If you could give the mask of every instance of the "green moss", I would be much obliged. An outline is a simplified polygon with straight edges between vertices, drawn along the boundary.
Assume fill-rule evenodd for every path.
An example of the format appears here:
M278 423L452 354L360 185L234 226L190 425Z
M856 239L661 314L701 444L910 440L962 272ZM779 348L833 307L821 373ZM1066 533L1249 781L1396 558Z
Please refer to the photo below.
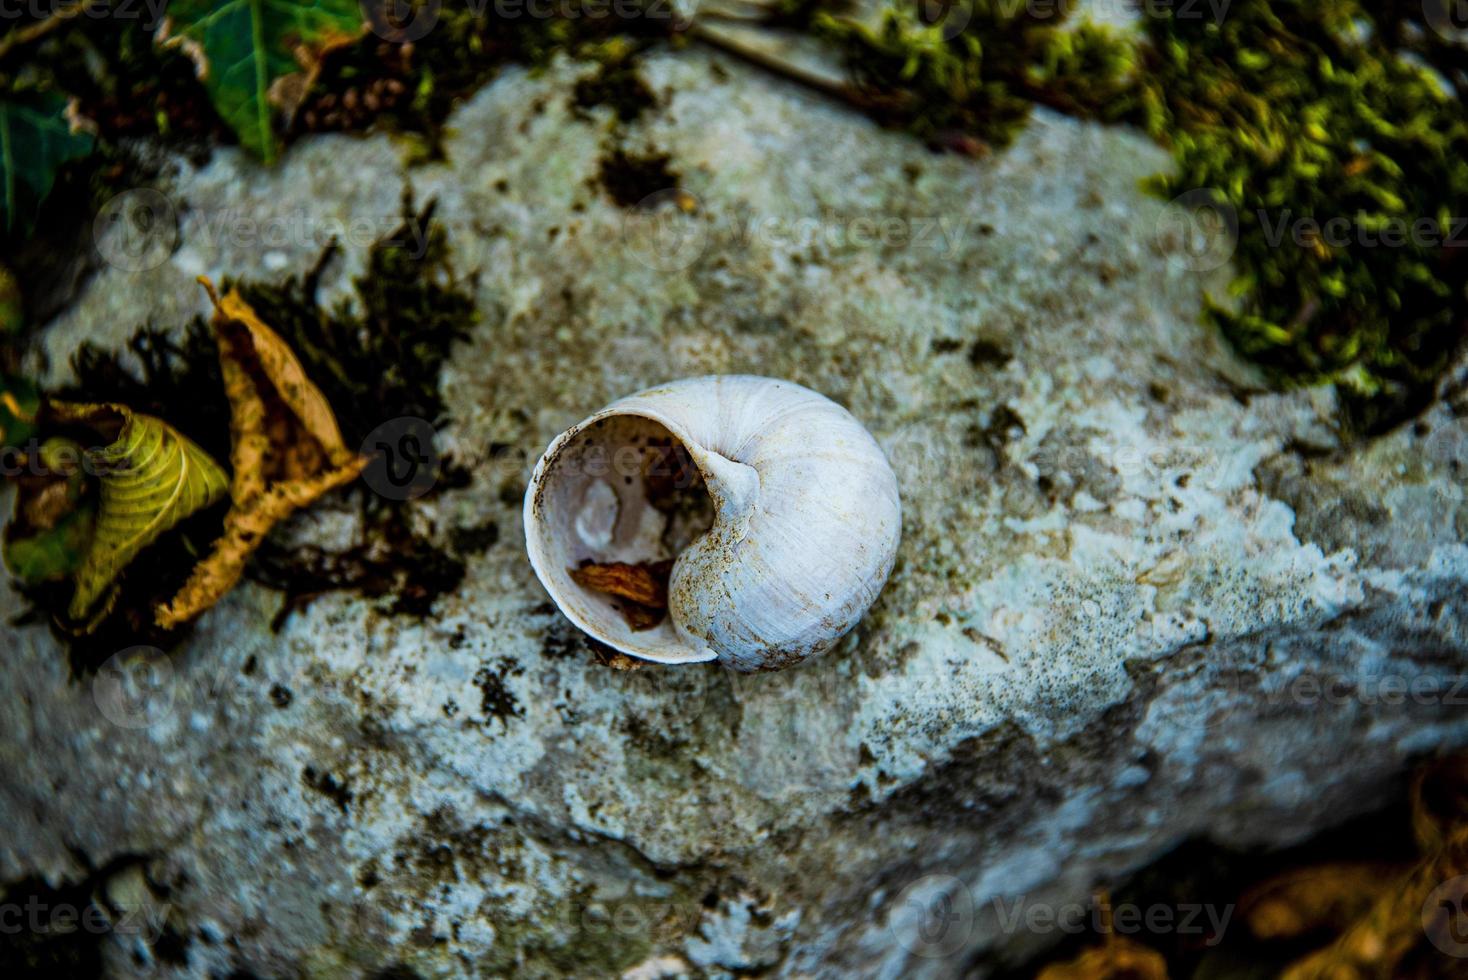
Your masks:
M1362 431L1377 431L1420 408L1465 330L1463 245L1468 245L1468 229L1457 228L1456 216L1468 215L1468 119L1458 93L1443 89L1442 77L1461 76L1462 52L1425 37L1412 58L1398 46L1408 33L1394 4L1236 0L1221 23L1168 16L1150 18L1140 106L1147 130L1172 149L1178 166L1152 184L1166 198L1197 188L1209 188L1238 215L1236 308L1211 304L1208 315L1240 350L1283 381L1334 381L1345 394L1351 418ZM1455 232L1459 247L1443 247Z
M1079 116L1136 123L1173 151L1177 166L1149 186L1168 200L1197 189L1238 222L1232 302L1211 298L1205 315L1244 355L1263 366L1279 383L1336 382L1344 396L1348 421L1364 433L1378 432L1421 409L1465 332L1468 224L1468 120L1460 95L1468 80L1468 52L1420 23L1421 8L1399 1L1235 0L1218 19L1204 5L1155 5L1141 19L1143 36L1134 41L1092 24L1062 25L1066 8L974 0L947 8L941 21L925 21L921 4L889 7L876 28L818 13L816 27L840 43L869 110L943 147L973 150L971 136L1001 146L1013 139L1036 103Z
M140 327L130 338L123 353L107 351L85 341L72 356L71 364L77 382L53 394L68 401L104 401L124 403L137 412L163 418L219 461L230 458L230 411L211 331L203 319L195 319L175 338L164 330L150 326Z
M1125 90L1134 55L1125 40L1110 30L1088 24L1073 32L1063 29L1069 5L1047 6L995 0L970 0L949 5L897 4L885 7L877 27L824 12L812 18L817 31L841 45L849 68L870 111L888 123L901 125L938 144L950 145L955 134L978 138L997 147L1007 145L1025 124L1036 102L1087 114L1107 108Z
M624 38L611 39L590 49L599 65L592 73L578 80L572 91L572 107L581 115L596 106L608 106L619 123L631 123L649 109L658 105L658 100L637 69L635 54L641 49Z
M434 204L415 212L411 201L405 201L403 222L370 249L365 273L353 281L358 302L343 300L328 310L316 297L318 277L335 257L335 246L328 247L315 268L280 285L244 282L237 285L258 314L296 351L308 373L334 407L347 445L358 446L381 421L409 415L440 424L445 411L438 389L439 375L456 342L466 339L476 317L470 281L460 278L452 267L446 232L434 219Z

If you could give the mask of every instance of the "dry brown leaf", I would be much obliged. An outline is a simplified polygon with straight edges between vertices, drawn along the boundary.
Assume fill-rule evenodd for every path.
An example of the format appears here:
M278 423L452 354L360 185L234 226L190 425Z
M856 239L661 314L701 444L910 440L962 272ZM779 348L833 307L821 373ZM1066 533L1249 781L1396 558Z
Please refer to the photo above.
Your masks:
M580 567L570 570L571 577L580 585L626 600L619 608L633 630L638 631L654 628L665 619L668 605L667 587L673 561L631 564L619 562L605 563L584 562Z
M1105 935L1102 945L1088 949L1071 961L1048 964L1038 972L1036 980L1167 980L1166 962L1160 953L1118 934L1113 927L1111 902L1109 892L1103 890L1096 893L1095 900L1099 915L1099 929Z
M348 483L360 473L368 460L357 459L346 465L310 479L285 481L272 486L243 507L233 507L226 516L224 532L207 558L198 564L188 580L171 602L157 611L157 623L165 628L171 628L193 618L213 605L239 581L249 557L272 528L296 510L307 506L326 493Z
M271 529L287 516L355 478L368 461L346 449L329 402L309 379L290 347L262 321L234 289L220 299L207 278L199 279L216 307L211 323L216 335L225 390L231 406L231 507L225 518L225 529L208 557L199 563L176 597L156 611L157 623L171 629L209 609L240 580L246 561Z
M1411 952L1427 944L1428 936L1424 929L1423 909L1431 893L1445 882L1468 872L1468 828L1459 828L1441 851L1424 861L1399 881L1398 886L1388 890L1331 945L1291 964L1281 975L1282 980L1333 980L1338 977L1380 978L1387 980L1407 975L1403 965ZM1441 910L1440 918L1447 918L1447 910Z
M577 583L594 590L617 596L648 607L667 609L667 582L672 562L630 564L620 562L604 563L585 563L569 573Z
M248 373L249 366L258 366L259 373L269 382L269 390L282 401L298 422L313 438L332 466L341 467L356 455L344 445L333 410L323 394L309 379L293 351L274 331L262 322L235 288L221 297L216 296L211 282L200 278L216 307L211 325L228 346L235 365Z
M1322 865L1297 869L1267 880L1253 888L1240 899L1239 910L1254 936L1262 940L1288 939L1321 929L1337 932L1346 928L1391 889L1399 887L1405 866L1380 862L1358 862Z
M1448 963L1440 944L1461 945L1462 893L1450 894L1434 908L1431 899L1443 897L1440 889L1468 874L1468 756L1461 755L1437 762L1418 772L1411 791L1413 830L1425 855L1422 861L1389 880L1390 887L1377 889L1374 900L1329 946L1292 963L1281 975L1284 980L1334 980L1345 977L1391 979L1417 975L1464 976L1463 962ZM1412 964L1430 963L1426 975ZM1456 974L1448 967L1460 967Z
M1166 962L1160 953L1127 938L1109 932L1104 944L1087 950L1071 961L1046 965L1037 975L1037 980L1167 980Z

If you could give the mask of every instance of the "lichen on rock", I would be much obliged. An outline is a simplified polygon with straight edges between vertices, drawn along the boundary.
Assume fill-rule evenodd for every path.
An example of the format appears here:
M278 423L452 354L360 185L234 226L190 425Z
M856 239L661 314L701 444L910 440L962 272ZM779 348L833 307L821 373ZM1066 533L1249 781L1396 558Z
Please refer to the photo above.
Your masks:
M473 320L441 365L441 449L465 466L467 482L405 505L408 525L433 540L462 540L463 578L418 617L393 616L385 599L332 592L271 626L280 596L256 582L236 588L171 656L140 654L74 679L44 627L15 629L3 697L30 710L0 714L1 810L11 831L0 854L0 880L79 881L127 854L168 890L171 951L111 932L96 952L116 975L294 974L705 975L942 976L1029 954L1053 937L1003 928L995 902L1075 900L1196 834L1239 845L1284 845L1365 808L1419 752L1468 741L1468 721L1446 702L1314 704L1293 694L1297 677L1338 678L1360 691L1396 675L1451 680L1468 660L1463 416L1446 392L1412 425L1363 446L1345 439L1332 387L1269 393L1256 369L1196 323L1205 293L1230 275L1183 268L1140 179L1167 168L1170 156L1140 133L1038 111L1010 148L981 161L931 154L915 141L724 58L688 51L647 57L640 70L661 104L624 123L627 140L666 153L693 208L669 199L625 209L599 187L609 107L574 106L574 87L594 66L561 61L536 76L513 69L455 111L440 161L406 167L411 152L385 135L301 140L267 173L227 149L201 167L179 159L164 191L182 207L178 249L151 270L102 269L39 337L52 385L66 382L66 356L83 339L119 351L138 322L178 331L201 309L195 276L281 282L319 257L319 231L362 221L373 233L320 272L322 301L351 300L372 240L398 222L402 186L437 205ZM520 549L520 503L531 463L555 433L615 397L671 377L738 370L787 377L838 400L872 430L899 475L906 524L896 570L872 612L838 648L804 668L745 678L710 667L612 671L546 601ZM905 905L916 888L966 895L970 912L943 955L932 955ZM362 514L346 507L296 519L291 543L325 546L355 539ZM216 233L243 207L259 227L303 228L275 239ZM140 702L120 697L119 669L142 663ZM366 432L382 421L365 399L348 423Z

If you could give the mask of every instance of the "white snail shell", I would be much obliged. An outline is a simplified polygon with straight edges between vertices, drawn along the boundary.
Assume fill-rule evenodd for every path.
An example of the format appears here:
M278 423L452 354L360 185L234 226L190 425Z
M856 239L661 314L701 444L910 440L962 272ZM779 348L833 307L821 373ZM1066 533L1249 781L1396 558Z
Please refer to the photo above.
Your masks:
M524 509L528 554L534 570L562 613L582 630L620 652L650 661L671 664L713 661L744 672L787 667L829 648L855 625L880 592L892 568L900 534L900 505L895 475L878 444L851 414L829 399L791 382L750 375L693 377L649 389L617 401L556 438L538 462L527 490ZM618 598L580 585L570 573L585 562L634 564L675 558L667 588L667 615L655 628L633 629ZM712 515L707 531L648 501L650 446L680 445L702 478Z

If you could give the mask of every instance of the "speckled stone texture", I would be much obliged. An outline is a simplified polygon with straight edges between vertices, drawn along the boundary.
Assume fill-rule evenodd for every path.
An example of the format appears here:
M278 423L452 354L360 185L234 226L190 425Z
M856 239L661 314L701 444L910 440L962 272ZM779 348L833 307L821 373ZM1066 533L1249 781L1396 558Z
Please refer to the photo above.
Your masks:
M1003 918L1009 904L1073 901L1197 834L1232 844L1284 845L1377 804L1418 755L1468 741L1468 716L1452 686L1468 659L1466 405L1448 394L1414 424L1365 445L1342 446L1332 390L1272 393L1198 320L1204 290L1223 294L1228 267L1200 272L1139 180L1169 162L1142 134L1040 114L1014 147L978 161L930 154L919 143L744 67L688 50L644 66L663 104L624 128L604 109L573 115L568 93L588 64L502 77L456 112L446 161L406 169L407 148L386 137L304 139L271 171L224 150L200 170L181 163L158 186L178 212L178 247L153 269L105 268L42 337L52 379L81 339L117 345L142 321L177 328L204 306L196 274L277 279L309 266L329 233L347 230L346 260L327 270L326 295L345 295L369 240L393 226L403 185L439 202L459 273L473 277L480 322L442 377L451 416L442 444L472 471L472 484L415 504L415 520L437 537L492 519L502 532L426 622L388 613L389 602L328 594L269 631L280 596L245 584L210 614L121 719L107 680L75 679L44 627L11 630L0 713L0 881L38 875L57 884L121 862L114 886L167 918L167 956L137 931L107 933L101 953L117 976L361 976L396 964L421 976L978 976L1061 938ZM789 378L839 400L870 428L894 463L904 495L904 536L894 577L868 617L838 649L806 668L746 677L709 666L608 670L547 602L523 554L519 503L532 461L556 433L617 396L674 376L744 371ZM688 198L639 211L615 205L597 181L602 159L615 147L667 153ZM324 505L287 529L301 539L348 540L353 519ZM923 930L922 903L947 895L949 929Z

